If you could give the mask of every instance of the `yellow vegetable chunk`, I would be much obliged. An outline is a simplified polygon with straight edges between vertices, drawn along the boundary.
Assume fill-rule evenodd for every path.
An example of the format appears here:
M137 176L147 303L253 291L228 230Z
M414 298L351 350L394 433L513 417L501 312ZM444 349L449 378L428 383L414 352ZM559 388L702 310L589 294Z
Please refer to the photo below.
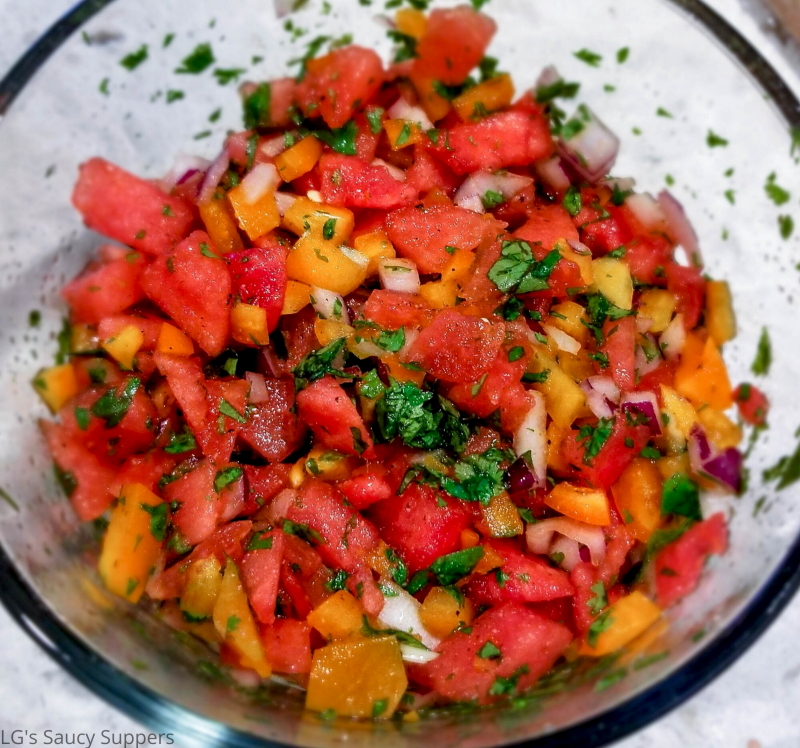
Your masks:
M434 636L442 639L447 637L455 630L461 626L469 626L474 618L474 606L468 598L462 596L460 601L444 587L433 587L429 592L419 610L419 617L426 630Z
M321 346L325 346L334 341L342 338L346 338L355 332L354 328L342 322L334 320L324 320L317 318L315 321L315 334Z
M215 198L198 206L201 219L214 246L223 254L242 251L244 247L239 232L229 201L226 196L221 199Z
M422 385L426 375L426 371L410 368L402 362L397 354L390 354L382 357L381 362L386 366L389 376L399 382L414 382L418 387Z
M305 471L310 475L317 477L321 480L335 481L348 479L358 463L356 458L335 451L318 448L314 448L309 453L305 463Z
M583 253L575 251L567 242L562 240L557 243L556 248L563 257L568 260L575 263L579 268L583 284L590 287L594 282L593 258L590 252Z
M637 540L646 543L661 524L661 504L663 480L658 468L652 461L642 458L636 458L622 474L611 490L616 505L622 516L627 528Z
M102 549L98 565L99 574L109 591L134 603L138 602L143 593L150 574L157 562L162 548L168 513L161 499L141 484L134 483L122 486L118 503L113 510L108 528L102 544ZM160 539L153 535L155 530Z
M648 289L641 294L638 307L638 315L649 319L653 322L647 332L656 333L663 332L671 322L676 309L676 297L670 292L663 289Z
M715 447L720 450L725 450L739 445L744 437L741 427L736 424L724 413L712 408L703 408L698 413L698 418L705 430L708 438Z
M457 250L453 255L441 273L442 281L460 281L466 278L475 260L475 253L467 250Z
M662 403L662 410L667 415L665 430L667 444L670 450L674 452L681 451L692 428L698 420L697 412L691 404L673 389L665 385L661 385Z
M56 413L71 399L78 394L79 388L74 367L69 363L64 364L40 370L32 381L32 385L41 398L52 412Z
M737 325L730 288L726 281L709 281L706 285L706 296L705 319L707 329L717 346L721 346L725 343L735 338L737 333Z
M362 265L349 257L337 246L331 242L306 236L299 239L287 257L287 273L290 279L329 290L344 296L355 290L366 280L368 259L362 255L364 261Z
M359 632L363 625L364 612L361 605L352 594L345 590L340 590L323 602L308 615L307 622L324 637L330 639L343 639Z
M592 261L595 288L612 303L622 309L628 310L632 309L633 297L633 282L628 264L624 260L610 257L604 257Z
M431 121L435 123L444 118L451 110L451 106L449 101L438 93L434 85L435 79L431 78L412 70L411 79L413 85L418 95L420 104L425 111Z
M661 617L661 608L640 592L636 591L612 604L605 614L611 623L608 628L600 633L593 647L586 642L581 647L579 654L598 657L607 655L617 651L641 635Z
M243 182L229 192L228 197L239 225L252 241L267 234L280 226L281 220L276 201L274 188L268 189L254 200L249 197L247 181L256 174L255 170L248 175Z
M299 197L285 213L282 224L284 228L301 237L307 235L320 240L330 241L336 244L341 244L347 241L352 233L355 223L354 214L348 209L315 202L306 197Z
M424 142L427 137L422 131L417 123L401 119L391 119L384 122L384 126L390 146L395 151Z
M492 499L488 506L481 505L482 520L477 526L479 530L490 537L501 538L515 537L524 533L524 526L518 510L507 494L503 492Z
M566 482L556 485L553 489L544 499L544 503L556 511L566 516L588 524L599 526L608 526L611 522L611 514L607 495L604 491L575 485Z
M236 563L229 557L213 612L213 623L219 635L239 656L243 666L254 670L263 678L268 678L271 674L271 667L266 660L256 624L250 609L247 596L244 590Z
M121 368L128 370L133 370L136 356L144 341L144 336L141 330L137 327L133 325L128 325L121 330L115 335L102 343L101 347L119 363Z
M308 476L305 470L305 460L300 460L292 466L288 479L290 487L297 490L306 480Z
M344 717L371 718L377 711L382 719L388 719L393 715L408 685L399 644L396 638L387 635L373 638L357 638L332 643L317 650L314 654L306 698L306 709L318 712L332 710L338 715Z
M455 306L458 293L458 287L454 281L434 281L420 285L419 294L433 309L441 309Z
M269 335L267 311L259 306L239 303L234 305L231 311L231 324L232 336L237 342L251 346L263 346L269 344Z
M71 325L70 344L70 352L73 354L82 354L95 352L99 346L99 339L96 326L83 323L76 323Z
M550 316L545 320L545 324L552 326L571 336L583 346L588 338L589 330L586 324L588 320L585 309L582 305L572 301L566 301L552 307Z
M323 152L323 143L315 137L309 135L292 146L276 157L275 162L279 174L284 182L291 182L306 174L315 167Z
M703 343L697 336L690 333L687 338L682 357L674 378L675 390L689 401L696 409L708 406L720 411L727 410L733 403L733 392L726 365L714 340L710 337Z
M195 622L212 617L213 613L222 585L222 566L214 555L207 558L193 561L186 574L186 581L180 603L181 609L185 616Z
M503 73L467 90L452 101L452 105L463 121L470 121L479 119L487 114L509 106L514 98L515 89L510 75Z
M397 11L395 17L395 24L398 31L416 39L421 39L427 31L427 17L423 11L412 8L405 8Z
M396 258L396 251L386 235L383 232L377 231L368 234L364 234L358 237L354 241L354 246L356 250L360 252L369 259L369 264L367 270L367 276L372 277L378 273L379 265L379 261L383 259L392 259Z
M194 353L194 346L190 338L182 331L178 328L168 323L163 323L159 335L156 346L156 352L177 356L192 356Z
M543 346L534 346L534 352L533 371L542 374L548 371L546 381L534 384L534 388L544 395L548 414L558 426L565 429L569 428L577 417L584 411L586 404L585 394L578 384L568 375L561 368Z
M284 303L282 311L282 315L289 315L297 313L310 304L310 298L311 286L297 281L289 280L284 298Z
M663 457L656 462L657 468L663 479L666 480L676 474L689 474L691 471L691 467L688 452L684 452L676 455L670 455Z

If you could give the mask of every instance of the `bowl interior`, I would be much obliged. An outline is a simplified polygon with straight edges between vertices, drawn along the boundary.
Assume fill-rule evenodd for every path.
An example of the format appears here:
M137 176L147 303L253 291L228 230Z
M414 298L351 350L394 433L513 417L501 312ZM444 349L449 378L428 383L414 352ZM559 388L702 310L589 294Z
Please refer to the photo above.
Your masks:
M479 748L538 738L543 746L568 727L590 745L618 736L664 710L723 666L747 641L742 626L761 627L793 584L786 563L800 526L792 489L780 493L762 480L762 470L794 450L799 395L791 374L800 353L791 345L797 288L797 240L782 240L778 228L779 209L767 199L763 186L771 172L787 183L793 168L787 122L766 92L776 81L755 65L760 82L688 11L701 7L696 2L571 0L568 7L543 0L494 0L487 8L500 26L491 52L514 77L519 91L532 87L542 67L554 63L567 79L581 81L580 97L624 140L615 175L636 177L639 188L656 193L669 183L698 230L710 275L731 282L741 333L725 352L734 382L752 380L750 365L764 326L773 342L773 372L759 383L774 404L770 429L753 441L748 489L741 498L705 496L705 513L722 509L731 519L731 552L714 560L698 591L669 614L670 628L646 651L670 655L598 693L589 684L555 696L543 707L537 698L510 709L478 713L456 709L419 722L371 725L329 724L303 715L301 694L278 682L254 695L231 691L217 680L207 651L171 632L141 608L133 609L103 593L93 568L95 544L90 527L80 527L58 488L36 422L47 414L28 384L37 369L52 359L65 310L58 289L81 269L101 239L84 229L68 200L80 162L99 154L134 172L153 177L164 175L179 152L213 158L227 130L242 127L236 85L221 86L212 74L180 75L173 72L198 43L210 42L219 68L246 68L246 79L278 78L318 34L335 39L352 32L356 42L390 55L382 4L365 7L356 0L336 0L335 9L314 0L281 19L270 1L238 0L235 13L225 14L215 0L116 0L67 40L24 88L0 126L0 286L0 439L6 446L0 461L0 485L11 499L0 503L0 546L12 567L5 601L79 677L143 720L212 742L243 744L260 739L318 747L341 742L411 746L422 741ZM122 57L147 45L148 58L132 72L119 64ZM572 55L584 47L603 55L599 67L589 67ZM727 147L708 147L709 129L728 140ZM630 47L628 60L620 64L616 50ZM740 46L736 51L750 62L756 58ZM42 313L38 324L30 324L33 309Z

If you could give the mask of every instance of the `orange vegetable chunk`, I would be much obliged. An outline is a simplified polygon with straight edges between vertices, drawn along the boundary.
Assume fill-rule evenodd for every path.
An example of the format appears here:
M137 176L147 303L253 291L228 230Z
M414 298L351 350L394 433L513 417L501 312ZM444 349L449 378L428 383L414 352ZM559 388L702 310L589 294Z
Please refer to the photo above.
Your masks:
M635 639L643 633L661 617L661 608L639 591L635 591L614 603L603 615L607 615L611 625L598 635L595 645L591 646L586 642L582 645L579 654L600 657L617 651Z
M661 506L662 480L660 471L652 461L641 458L636 458L612 487L612 494L617 507L621 513L628 529L638 541L646 542L661 524Z
M603 526L610 525L611 517L608 499L605 491L582 487L567 483L561 483L554 487L552 491L544 498L544 502L554 510L579 521L594 525Z

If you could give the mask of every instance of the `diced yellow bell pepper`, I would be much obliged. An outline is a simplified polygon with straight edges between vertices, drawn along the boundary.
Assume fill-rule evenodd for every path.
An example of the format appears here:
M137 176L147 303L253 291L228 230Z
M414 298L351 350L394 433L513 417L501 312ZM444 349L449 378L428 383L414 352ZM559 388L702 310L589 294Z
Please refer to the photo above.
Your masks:
M308 476L305 469L305 460L303 459L294 464L291 469L288 479L290 487L297 490L306 480Z
M105 585L111 592L134 603L138 602L144 591L145 586L161 552L168 514L162 500L141 484L134 483L122 486L117 504L113 510L108 528L103 540L98 570Z
M409 36L419 40L425 35L427 28L427 17L423 11L412 8L405 8L397 11L395 17L395 24L398 31Z
M331 242L315 239L309 236L304 236L299 239L289 254L287 260L287 272L290 279L329 290L344 296L352 292L360 286L366 278L368 261L363 264L359 264L344 254L340 248Z
M316 607L308 616L307 622L324 637L330 639L343 639L359 632L363 625L364 612L362 606L354 596L346 590L340 590Z
M295 314L310 304L310 297L311 287L307 284L289 280L284 298L284 303L282 311L282 315L288 315Z
M280 226L281 220L276 201L274 191L268 191L253 203L248 201L244 184L242 183L228 192L228 197L239 225L252 241L267 234Z
M186 618L192 623L211 618L222 586L222 566L214 555L206 558L193 561L186 573L186 581L180 601L180 607Z
M575 485L565 482L557 485L544 498L544 503L556 511L566 516L588 524L599 526L608 526L611 522L611 514L607 495L604 491Z
M547 372L547 379L543 382L534 384L534 388L543 394L545 398L547 411L555 423L561 428L568 429L579 415L584 411L586 404L585 394L578 384L560 368L556 361L543 346L534 346L534 359L532 363L532 372L541 373Z
M701 409L698 413L698 418L705 430L709 440L717 449L722 450L738 446L744 437L741 427L736 424L724 413L710 407Z
M230 557L227 561L218 596L213 611L213 623L219 635L239 656L243 666L255 670L263 679L271 676L271 667L266 659L256 624L254 620L236 563Z
M507 493L504 492L493 498L488 505L481 505L482 518L478 525L479 530L490 537L501 538L515 537L524 533L524 526L518 510L509 497Z
M628 310L632 309L633 295L633 282L629 267L626 260L609 257L604 257L592 261L595 288L611 302L621 309Z
M75 370L71 363L64 364L40 370L32 381L32 385L43 401L53 413L58 412L70 400L78 394L79 388Z
M586 342L588 337L589 331L586 325L588 321L585 308L581 305L572 301L566 301L552 307L551 314L547 319L545 323L561 330L576 340L583 346Z
M315 334L321 346L325 346L334 341L342 338L346 338L355 332L354 328L349 325L339 321L333 320L324 320L319 318L315 320Z
M555 247L563 257L568 260L575 263L579 268L583 284L590 287L594 282L593 260L590 251L585 254L577 252L565 241L559 241Z
M661 385L662 409L667 419L662 418L662 424L666 419L665 431L667 446L672 452L678 452L682 450L693 426L698 420L698 416L693 406L673 389L665 385Z
M347 241L351 235L355 224L354 213L348 209L315 202L306 197L299 197L285 213L282 224L284 228L301 237L307 235L322 241L330 242L339 245Z
M558 353L557 359L560 367L573 381L580 382L590 377L595 375L595 368L588 350L582 348L577 354L573 354L562 351ZM579 413L577 417L589 414L584 410Z
M133 370L136 356L144 341L144 336L141 330L137 327L133 325L128 325L121 330L115 335L102 343L101 347L119 363L121 368L128 370Z
M458 293L458 285L453 281L433 281L420 285L419 294L433 309L441 309L455 306Z
M628 529L637 540L646 543L661 524L661 504L663 480L658 468L652 461L638 457L622 474L619 479L612 487L612 494L616 505Z
M435 123L444 118L451 110L450 102L439 94L434 87L434 79L428 77L422 74L412 71L411 76L411 80L419 98L419 102L431 121Z
M356 458L337 452L320 448L314 448L309 453L305 461L305 472L322 480L332 481L349 479L358 462Z
M397 256L394 248L386 235L381 230L367 234L363 234L354 240L354 247L369 259L369 264L367 270L367 276L372 277L378 273L379 265L379 261L383 259L393 259Z
M396 567L396 563L389 559L394 557L392 549L383 541L379 540L377 544L369 551L364 556L364 562L381 577L386 577L391 576Z
M323 152L323 143L315 137L310 134L277 156L275 162L278 172L285 183L291 182L306 174L314 168L321 157Z
M737 331L737 325L730 288L726 281L709 281L706 285L706 297L705 318L706 326L715 343L720 346L736 337Z
M384 126L390 146L395 151L424 142L427 137L422 131L417 123L400 119L391 119L384 122Z
M231 323L232 337L238 342L246 345L259 347L269 345L269 335L267 311L259 306L240 303L236 303L231 310Z
M226 196L221 199L213 199L198 206L201 219L215 247L223 254L240 251L244 248L230 204Z
M381 719L388 719L393 715L408 685L399 644L396 638L391 636L381 636L373 638L356 638L332 643L315 651L309 681L305 707L311 711L326 712L330 710L343 717L370 718L378 711Z
M666 480L676 474L690 474L691 468L688 452L683 452L679 454L664 456L657 461L656 465L663 479Z
M676 309L676 297L670 292L663 289L648 289L641 294L637 309L640 316L650 319L652 323L648 332L657 333L663 332L671 322Z
M466 278L475 260L475 253L467 250L456 250L441 273L441 279L445 282L460 281Z
M470 626L474 618L474 608L470 600L463 596L459 599L446 589L438 586L432 588L426 597L419 610L419 617L426 630L434 636L440 638L445 638L461 626Z
M473 571L478 574L486 574L502 566L505 560L503 556L487 544L483 544L483 555L475 567Z
M593 647L586 642L581 646L580 654L597 657L605 656L617 651L641 635L661 617L661 609L653 602L640 592L636 591L617 601L604 613L611 622L608 628L599 634Z
M487 114L504 108L510 105L514 98L515 90L511 76L507 74L501 74L467 90L452 101L452 105L463 121L469 121L477 119Z
M675 390L697 408L708 406L720 411L727 410L733 403L733 392L725 363L713 339L709 337L704 344L693 334L689 332L679 365L674 378ZM698 357L698 350L702 351Z
M96 326L83 323L75 323L71 325L70 338L70 352L74 354L82 354L91 353L97 351L100 343Z
M156 352L177 356L192 356L194 353L194 346L190 338L182 331L176 327L168 323L163 323L158 338L156 348Z

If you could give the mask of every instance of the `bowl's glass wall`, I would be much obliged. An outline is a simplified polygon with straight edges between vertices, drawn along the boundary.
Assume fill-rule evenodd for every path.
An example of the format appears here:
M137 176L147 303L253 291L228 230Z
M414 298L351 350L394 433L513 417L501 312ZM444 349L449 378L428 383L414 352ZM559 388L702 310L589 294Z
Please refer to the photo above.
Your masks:
M616 175L637 177L639 188L656 193L669 175L699 233L710 274L731 281L740 325L739 338L725 349L734 381L746 380L762 326L770 328L774 355L773 373L762 384L775 405L770 430L758 440L750 460L751 484L743 498L707 498L707 511L720 508L731 517L732 551L713 562L698 592L671 614L672 628L650 651L670 650L670 657L597 695L589 687L555 700L544 709L471 716L447 716L414 724L334 727L300 715L300 696L279 686L260 704L196 677L196 665L207 653L180 641L145 613L108 598L96 584L91 533L78 524L56 486L36 421L47 414L28 384L37 367L50 361L64 308L57 292L86 262L100 238L86 231L68 201L79 163L98 153L134 172L154 177L164 174L179 151L213 157L227 130L240 127L240 107L234 86L221 87L211 75L176 75L173 71L198 42L211 42L220 68L243 67L253 79L277 77L318 33L334 37L354 31L357 42L388 52L381 4L366 9L355 0L336 0L328 16L314 0L291 18L306 33L294 42L268 0L237 0L235 13L215 0L115 1L62 46L23 91L0 127L0 438L0 485L19 507L0 501L0 542L26 580L60 621L107 661L148 689L206 719L191 717L178 708L165 707L161 717L178 721L184 734L232 740L224 725L254 736L301 745L328 745L345 738L352 744L372 744L377 730L384 745L488 746L538 737L598 715L663 679L720 636L747 607L797 538L800 524L794 491L777 494L761 484L761 470L794 449L800 397L793 378L800 358L796 335L797 241L779 238L777 210L762 189L770 172L789 186L793 170L787 125L760 88L716 41L667 2L596 0L495 0L487 7L501 27L491 51L514 76L520 90L532 86L543 66L554 63L567 78L582 81L581 97L624 139ZM132 73L119 65L120 58L147 43L150 57ZM585 46L604 55L600 68L588 67L571 54ZM709 129L725 137L730 145L711 149L705 143ZM631 57L619 65L615 51L627 45ZM29 312L42 311L40 326L29 327ZM168 90L184 91L184 98L167 104ZM221 106L221 118L211 123L208 117ZM175 40L164 49L164 36L172 32ZM656 116L660 106L672 116ZM107 77L107 96L99 88Z

